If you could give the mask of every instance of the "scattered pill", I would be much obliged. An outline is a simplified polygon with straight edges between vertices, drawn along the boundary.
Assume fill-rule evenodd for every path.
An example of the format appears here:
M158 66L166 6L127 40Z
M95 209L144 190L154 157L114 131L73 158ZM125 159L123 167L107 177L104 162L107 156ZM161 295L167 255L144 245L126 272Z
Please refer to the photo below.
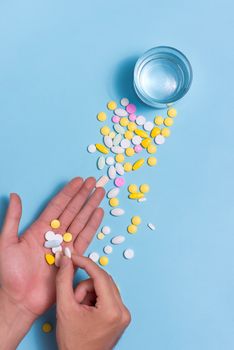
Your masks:
M143 149L144 148L140 145L136 145L135 147L134 145L134 149L135 153L140 153Z
M165 137L162 135L158 135L154 138L156 139L154 139L156 144L161 145L165 143Z
M135 129L135 131L134 131L136 135L137 135L143 138L148 138L148 136L149 138L148 133L143 130L139 129Z
M53 328L51 324L48 322L47 322L43 324L42 327L42 331L45 333L50 333L51 332Z
M154 138L158 135L160 134L161 130L159 127L154 127L151 132L150 136L153 138Z
M123 176L125 172L123 165L120 163L116 163L115 168L118 175Z
M116 115L120 117L127 117L128 116L128 112L124 109L120 108L116 108L115 111L115 115Z
M139 203L147 201L147 198L145 197L141 197L143 198L139 198L138 201Z
M62 246L61 245L57 247L53 247L52 250L52 252L56 255L56 253L61 252L62 252ZM54 257L56 258L56 256Z
M137 193L132 193L128 196L130 200L131 199L139 199L145 196L144 195L144 194L140 192L135 192Z
M144 159L143 158L138 160L133 164L133 169L134 171L137 170L142 166L143 166L144 162Z
M156 153L157 149L157 148L154 144L150 144L147 148L147 152L150 154L152 154Z
M116 209L113 209L110 211L111 215L116 216L120 216L124 215L125 211L123 209L119 208L114 208Z
M136 130L137 128L137 126L135 122L130 122L127 127L129 132L130 130L132 132Z
M45 254L45 257L46 261L49 265L53 265L55 263L55 259L54 255L50 254Z
M126 127L129 123L129 119L126 117L122 117L119 123L120 123L121 126Z
M117 103L114 101L109 101L107 105L107 108L110 110L115 110L117 106Z
M131 220L132 224L137 226L141 224L141 220L140 216L133 216Z
M120 146L113 146L111 149L112 153L119 154L120 153L124 153L124 149Z
M109 156L110 157L107 157L105 161L108 166L109 164L109 166L114 164L115 161L114 158Z
M115 115L112 117L112 122L115 123L119 123L120 119L120 117Z
M145 124L146 120L147 119L143 116L138 116L136 119L136 121L137 125L141 126Z
M105 164L105 158L102 156L98 158L97 162L97 166L99 170L102 170L104 168Z
M54 229L56 229L60 227L61 225L59 220L57 219L55 219L51 221L50 226Z
M125 182L124 178L122 177L117 177L114 182L115 184L115 186L120 187L124 186Z
M108 174L109 178L113 180L114 178L115 180L116 174L116 170L114 166L115 165L113 165L109 167L108 170Z
M154 120L154 123L157 125L162 125L163 123L163 117L161 116L156 116Z
M105 236L103 232L99 232L97 235L97 237L99 240L103 240Z
M116 134L114 131L111 131L109 134L109 135L113 140L115 138Z
M147 160L147 164L150 166L155 166L157 163L157 159L154 157L149 157Z
M131 143L130 140L129 140L125 138L121 141L121 144L120 142L121 147L125 149L130 147Z
M132 224L128 226L127 229L128 233L133 234L135 234L137 231L137 226L133 224Z
M96 151L96 146L94 144L90 144L87 149L89 153L95 153Z
M148 193L150 189L150 188L148 184L144 184L140 185L140 191L143 193Z
M125 128L123 128L120 124L116 124L114 125L114 129L117 133L122 134L126 133L125 132Z
M122 134L117 134L113 140L113 146L118 146L120 143L123 137Z
M127 248L129 249L126 249L123 253L124 258L126 258L128 260L133 259L135 254L133 249Z
M146 149L150 144L151 143L151 139L150 138L146 138L141 142L141 146Z
M168 127L172 126L174 122L172 118L168 117L164 119L164 125Z
M120 102L122 106L126 107L127 105L128 107L129 102L128 98L122 98Z
M117 207L119 205L119 201L118 198L111 198L109 201L109 205L112 207Z
M130 114L132 114L136 112L136 106L133 104L128 104L126 108L127 112Z
M88 257L94 262L97 263L99 259L99 254L97 252L94 252L90 253Z
M143 127L146 131L150 131L154 128L154 124L150 121L146 122L143 126Z
M111 137L109 136L104 136L104 143L106 147L111 148L113 145L113 141Z
M96 188L101 187L103 187L108 183L109 179L108 177L104 175L105 176L103 176L100 178L99 179L96 183Z
M110 199L118 196L118 195L120 191L120 189L118 188L113 188L107 193L107 197Z
M136 184L130 184L128 187L129 194L130 193L136 193L138 190L138 188Z
M105 246L103 249L104 253L108 255L112 253L113 249L113 247L109 245Z
M135 145L140 145L142 141L142 139L139 135L135 135L132 139L132 143Z
M47 231L45 234L45 239L49 241L49 240L53 240L55 235L56 234L52 231Z
M128 130L127 130L124 135L127 140L131 140L133 137L133 132Z
M96 144L96 149L100 152L106 154L110 153L109 152L109 150L102 144Z
M54 248L60 246L61 242L58 240L49 240L51 241L47 241L44 243L44 247L49 249Z
M169 117L176 117L177 113L176 109L175 108L172 108L168 109L167 113Z
M99 114L98 112L97 119L102 122L106 120L107 118L106 113L104 112L100 112Z
M71 251L69 247L65 247L64 251L64 255L69 258L71 259Z
M151 230L155 230L156 228L154 224L150 223L147 224L148 226Z
M132 157L135 153L135 152L133 148L128 148L125 150L125 154L130 157L131 155Z
M111 241L112 244L116 245L121 244L125 241L125 237L121 235L119 235L114 237L113 237Z
M164 127L161 131L161 135L163 135L165 137L169 137L171 132L170 133L170 129L165 127L165 129Z
M125 172L129 172L132 171L132 164L128 162L124 164L124 168Z
M122 153L118 154L115 156L116 163L117 162L118 163L122 163L124 160L125 159L124 154L120 154Z
M106 136L110 134L110 128L108 126L104 126L100 129L100 133L104 136ZM94 144L95 148L96 150L96 147Z
M72 234L69 232L65 232L63 236L63 241L69 243L67 242L71 242L73 238Z
M133 122L136 120L136 115L133 113L129 115L129 120Z
M101 266L106 266L109 262L109 261L108 257L104 256L102 256L101 258L100 256L99 262Z
M111 233L111 228L108 226L103 226L101 232L105 235L107 235Z

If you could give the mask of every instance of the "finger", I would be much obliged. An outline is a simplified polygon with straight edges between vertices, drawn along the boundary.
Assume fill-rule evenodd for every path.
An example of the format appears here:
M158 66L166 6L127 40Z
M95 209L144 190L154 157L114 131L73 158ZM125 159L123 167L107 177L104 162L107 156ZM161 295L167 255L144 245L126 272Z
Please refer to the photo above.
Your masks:
M90 306L91 306L95 303L96 299L96 295L94 287L94 284L92 279L86 279L88 280L81 281L78 285L75 290L75 297L76 301L80 304L84 304Z
M72 301L75 301L73 289L73 284L74 270L73 265L71 259L70 259L65 256L63 256L60 263L60 267L57 273L56 278L56 290L57 306L65 308L70 307L68 306L72 304Z
M94 287L99 303L104 306L115 306L116 304L110 279L108 274L91 260L91 259L84 257L72 255L72 260L74 265L79 267L85 270L87 273L93 280Z
M79 191L69 203L59 218L64 228L68 228L83 206L87 200L94 187L95 187L96 181L93 177L86 179Z
M15 193L11 193L10 196L10 200L8 208L2 231L2 236L5 241L9 244L16 243L18 242L18 231L21 217L22 213L22 206L20 197Z
M91 242L96 232L102 221L104 214L104 212L102 208L97 208L93 213L83 230L80 232L74 242L74 248L75 252L79 255L83 255L86 250Z
M65 209L68 204L80 189L83 183L83 179L79 177L76 177L69 182L49 203L45 209L42 213L39 218L39 220L42 220L46 222L50 222L50 221L59 217Z
M103 188L97 188L80 211L71 224L68 231L73 233L75 237L79 234L85 226L89 220L91 216L97 207L98 207L102 200L105 194L105 192Z

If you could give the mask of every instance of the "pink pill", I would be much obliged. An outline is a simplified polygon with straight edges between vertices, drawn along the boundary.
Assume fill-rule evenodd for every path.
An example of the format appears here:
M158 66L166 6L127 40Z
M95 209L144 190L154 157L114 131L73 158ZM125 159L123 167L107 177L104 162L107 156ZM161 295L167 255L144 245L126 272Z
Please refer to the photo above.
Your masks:
M120 187L122 187L125 183L125 181L123 177L117 177L114 182L115 184L115 186Z
M112 122L115 123L119 123L120 119L120 117L115 115L112 117Z
M136 106L133 104L129 104L126 108L127 112L131 114L135 113L136 111Z
M134 148L135 152L137 153L141 152L143 148L142 147L141 145L136 145Z
M130 114L129 116L129 120L133 122L136 120L136 115L134 114Z

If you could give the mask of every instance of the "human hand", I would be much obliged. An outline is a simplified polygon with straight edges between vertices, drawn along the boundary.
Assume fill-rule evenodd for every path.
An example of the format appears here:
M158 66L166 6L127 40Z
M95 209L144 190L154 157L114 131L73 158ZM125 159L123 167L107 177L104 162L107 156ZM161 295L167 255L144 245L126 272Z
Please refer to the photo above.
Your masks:
M40 216L19 238L18 235L18 229L22 211L20 197L15 194L11 194L10 198L10 202L0 238L0 293L4 295L23 310L27 310L31 315L32 319L36 319L40 315L44 313L55 301L56 290L55 285L55 280L57 269L55 266L49 266L46 262L44 256L48 251L44 246L44 236L46 231L51 230L50 223L52 219L59 219L61 223L61 227L55 232L62 233L69 230L73 235L73 242L69 246L78 254L82 255L88 246L92 238L101 222L103 215L103 210L98 207L104 195L104 191L101 187L97 189L90 195L94 188L96 182L94 178L88 178L85 182L80 178L75 178L63 188L63 190L54 197Z
M57 290L57 337L58 345L60 350L75 350L79 349L86 350L111 350L117 342L127 326L129 325L131 318L129 312L122 302L119 291L112 278L92 261L88 258L72 255L72 260L66 257L62 258L60 268L57 274L56 282ZM72 284L74 272L72 261L74 265L83 269L88 273L90 279L80 282L73 292Z

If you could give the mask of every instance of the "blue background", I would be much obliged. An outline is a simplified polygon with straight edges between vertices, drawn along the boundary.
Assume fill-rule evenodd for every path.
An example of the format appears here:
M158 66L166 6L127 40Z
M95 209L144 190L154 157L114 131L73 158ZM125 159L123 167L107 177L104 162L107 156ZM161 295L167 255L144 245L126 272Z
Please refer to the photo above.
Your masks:
M121 247L112 255L108 271L113 274L121 290L125 301L132 313L132 324L118 345L118 349L142 349L146 346L150 350L231 350L234 346L234 303L233 299L234 279L233 236L234 198L233 182L234 170L233 65L234 61L233 22L233 2L226 0L218 1L146 0L142 2L121 0L115 1L29 1L1 1L0 5L0 164L1 222L4 213L9 192L16 191L22 196L24 208L21 230L30 223L55 191L73 176L99 175L95 165L95 155L87 155L86 145L100 139L96 113L105 108L106 101L127 96L138 104L138 112L152 119L157 112L145 106L137 100L132 90L131 74L135 61L146 50L157 45L171 45L183 51L191 61L194 72L194 80L191 90L183 100L177 104L179 114L172 129L172 135L157 153L158 165L153 168L146 167L142 170L126 177L127 182L147 182L152 186L147 202L140 206L136 203L130 206L126 190L120 197L121 203L128 213L121 219L111 219L107 212L104 223L113 226L118 221L118 233L124 233L132 215L139 213L144 221L137 235L128 237L125 245L135 248L136 258L126 262L121 256ZM38 321L19 347L20 350L55 349L54 332L48 335L41 333L41 324L49 319L54 323L53 309ZM158 226L156 231L149 231L145 225L150 220ZM92 248L101 252L104 243L95 241ZM108 206L106 201L103 207L108 211Z

